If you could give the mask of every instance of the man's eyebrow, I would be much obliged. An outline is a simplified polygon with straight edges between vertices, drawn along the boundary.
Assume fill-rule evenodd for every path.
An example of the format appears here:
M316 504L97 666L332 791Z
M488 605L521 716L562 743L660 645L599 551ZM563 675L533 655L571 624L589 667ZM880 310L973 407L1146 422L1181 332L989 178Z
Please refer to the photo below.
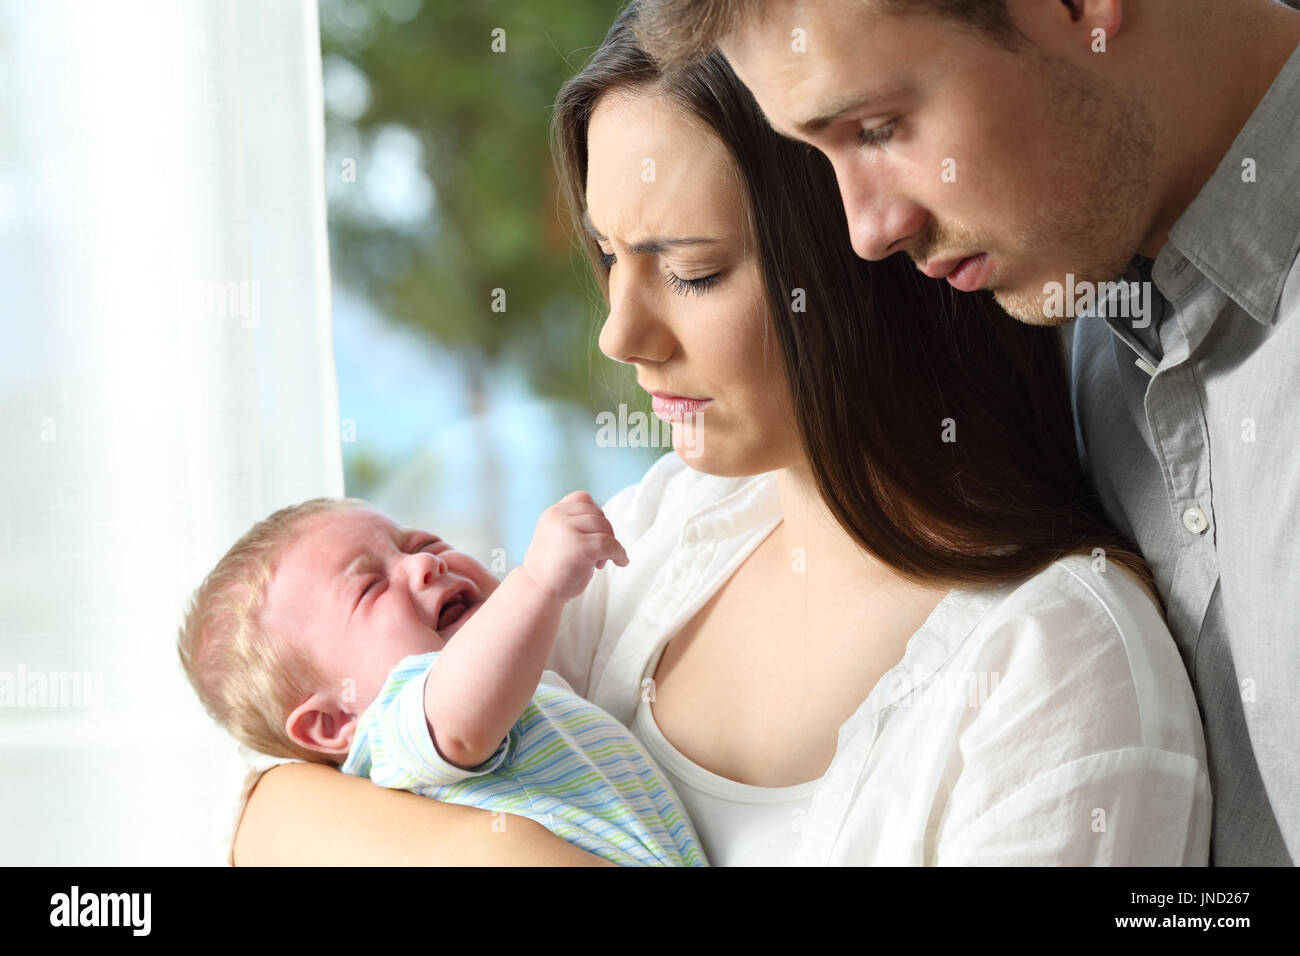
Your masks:
M658 254L668 249L686 246L714 244L723 242L722 238L708 237L684 237L680 238L654 237L629 246L629 251L634 254ZM588 212L584 210L582 218L584 227L596 242L607 242L608 238L599 232L594 225Z
M807 134L819 133L845 115L868 106L874 102L895 96L901 90L895 89L888 89L874 92L855 94L832 101L815 115L799 123L797 127L800 132Z

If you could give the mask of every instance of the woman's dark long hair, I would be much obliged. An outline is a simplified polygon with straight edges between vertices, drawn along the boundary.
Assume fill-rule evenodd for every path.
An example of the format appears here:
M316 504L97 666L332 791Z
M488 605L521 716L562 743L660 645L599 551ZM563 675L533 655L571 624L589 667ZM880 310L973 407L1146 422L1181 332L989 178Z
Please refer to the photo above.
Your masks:
M757 240L765 291L804 447L820 492L833 515L860 546L910 580L932 585L983 586L1021 579L1072 553L1102 553L1152 587L1152 573L1135 548L1109 523L1080 466L1059 333L1051 328L1026 326L1005 315L988 294L955 294L945 282L924 277L902 253L880 262L863 262L853 251L833 169L822 154L780 136L769 127L752 97L718 52L680 71L664 74L635 40L636 2L623 9L600 48L560 92L553 116L553 143L560 182L593 269L608 293L597 245L579 224L585 205L588 124L598 99L609 91L639 89L663 95L709 126L725 144L740 178ZM804 312L791 311L794 289L804 289Z

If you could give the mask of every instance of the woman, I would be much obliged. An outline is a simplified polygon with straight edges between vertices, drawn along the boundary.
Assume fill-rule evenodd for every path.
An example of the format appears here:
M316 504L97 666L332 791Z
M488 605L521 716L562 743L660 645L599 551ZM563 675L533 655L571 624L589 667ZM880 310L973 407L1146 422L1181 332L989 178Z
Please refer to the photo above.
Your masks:
M820 156L776 136L720 57L667 78L636 48L633 6L623 12L589 65L561 91L554 116L560 174L611 308L599 341L607 356L630 365L674 426L674 450L604 508L632 561L627 569L606 568L570 607L547 666L627 724L666 770L714 864L1041 863L1204 864L1208 854L1210 800L1200 723L1184 670L1152 594L1148 569L1104 519L1079 470L1059 345L1053 332L1012 323L985 299L953 296L899 258L869 265L852 255L831 169ZM392 793L320 768L295 765L265 775L248 804L233 852L236 862L596 863L528 820L496 833L481 812Z

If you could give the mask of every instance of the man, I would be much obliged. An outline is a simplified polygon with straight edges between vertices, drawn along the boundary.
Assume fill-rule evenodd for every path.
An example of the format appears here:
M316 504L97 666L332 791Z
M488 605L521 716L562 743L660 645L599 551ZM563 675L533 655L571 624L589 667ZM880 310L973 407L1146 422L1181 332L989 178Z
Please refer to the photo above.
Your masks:
M1217 865L1288 865L1300 854L1300 433L1300 13L1273 0L643 0L641 41L668 66L718 46L779 132L819 148L835 167L856 252L869 260L906 252L922 271L964 292L989 290L1008 313L1027 324L1059 326L1072 337L1072 382L1081 455L1114 522L1136 540L1151 564L1200 705L1215 803L1211 861Z

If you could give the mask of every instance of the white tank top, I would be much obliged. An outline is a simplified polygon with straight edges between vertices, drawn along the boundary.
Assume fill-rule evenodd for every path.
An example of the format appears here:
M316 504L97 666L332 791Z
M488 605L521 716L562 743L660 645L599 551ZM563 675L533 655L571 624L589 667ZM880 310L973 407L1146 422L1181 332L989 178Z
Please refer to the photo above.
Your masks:
M713 773L688 759L664 737L653 716L651 704L643 699L638 705L630 730L663 770L685 808L711 866L790 866L801 836L809 805L821 778L788 787L770 788L747 785Z

